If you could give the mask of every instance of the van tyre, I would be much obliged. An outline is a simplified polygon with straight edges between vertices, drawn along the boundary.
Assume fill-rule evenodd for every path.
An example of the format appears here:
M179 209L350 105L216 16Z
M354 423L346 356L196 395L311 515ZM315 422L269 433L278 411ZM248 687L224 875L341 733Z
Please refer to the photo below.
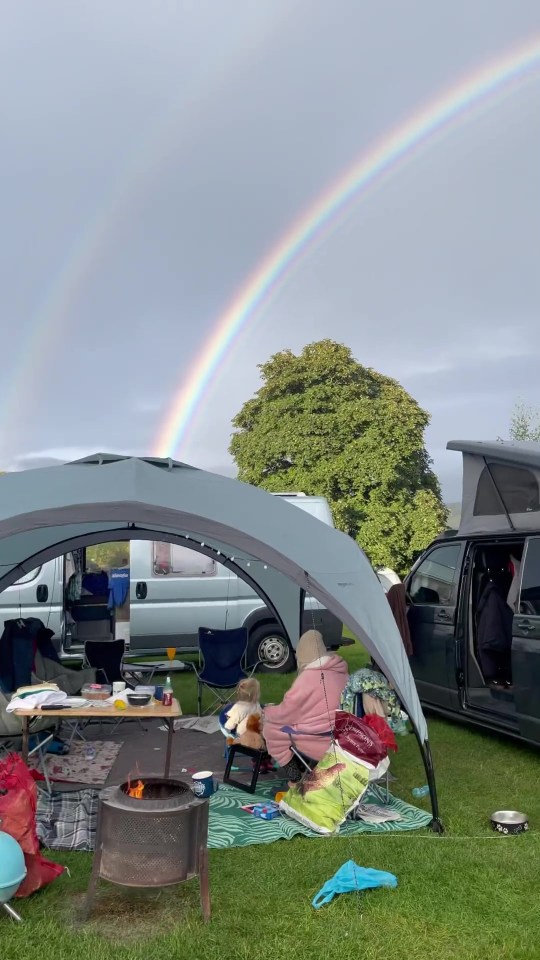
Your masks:
M295 669L296 661L294 653L289 642L281 629L266 623L252 630L249 637L248 648L248 663L253 664L260 661L257 671L267 673L287 673Z

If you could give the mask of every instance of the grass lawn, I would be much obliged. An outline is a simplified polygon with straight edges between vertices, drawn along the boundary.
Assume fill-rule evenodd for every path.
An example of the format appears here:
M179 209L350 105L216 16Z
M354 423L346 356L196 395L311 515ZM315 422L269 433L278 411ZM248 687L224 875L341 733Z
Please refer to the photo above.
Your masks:
M37 896L17 904L26 922L18 927L0 914L0 960L142 960L261 957L265 960L323 957L329 960L434 960L439 958L529 960L540 956L540 914L536 899L540 885L540 800L538 788L539 758L537 752L498 738L428 717L443 819L447 832L443 838L425 832L344 839L297 839L270 845L210 852L213 921L206 928L200 919L196 880L167 893L129 896L103 883L94 918L87 924L80 923L79 910L90 872L91 855L58 855L54 858L72 871ZM345 895L317 912L310 906L314 894L345 860L351 858L365 866L391 871L398 877L398 889ZM398 780L393 786L395 794L411 801L411 788L425 781L416 741L412 735L399 739L400 750L391 767ZM490 830L488 814L500 807L524 809L530 816L531 831L519 838L499 837ZM291 678L262 676L263 700L277 701ZM178 677L177 685L185 713L195 709L194 675ZM344 652L354 670L364 655L357 646Z

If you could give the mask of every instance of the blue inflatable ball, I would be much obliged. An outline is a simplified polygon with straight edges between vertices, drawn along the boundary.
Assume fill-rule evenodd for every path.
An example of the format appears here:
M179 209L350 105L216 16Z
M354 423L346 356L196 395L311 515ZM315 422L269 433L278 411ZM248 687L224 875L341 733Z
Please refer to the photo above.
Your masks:
M15 894L26 876L26 867L23 852L18 842L7 833L0 831L0 904L7 903Z

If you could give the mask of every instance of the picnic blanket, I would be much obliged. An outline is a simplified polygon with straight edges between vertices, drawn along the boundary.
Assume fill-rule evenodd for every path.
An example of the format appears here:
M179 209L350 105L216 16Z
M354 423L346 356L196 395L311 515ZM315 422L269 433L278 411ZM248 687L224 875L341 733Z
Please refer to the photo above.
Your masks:
M271 800L279 784L273 783L259 786L256 796L227 785L220 785L218 792L212 796L210 804L208 848L226 848L271 843L281 839L290 839L297 835L321 839L321 835L284 815L272 820L266 821L242 810L241 806ZM391 795L387 808L400 815L400 819L382 823L367 823L360 820L346 820L339 829L339 837L370 833L381 833L410 831L428 827L433 815ZM363 803L381 804L379 792L371 793L369 788L363 799Z
M48 793L42 790L38 791L36 818L37 833L41 844L49 850L94 851L95 843L99 790L87 788L81 790Z

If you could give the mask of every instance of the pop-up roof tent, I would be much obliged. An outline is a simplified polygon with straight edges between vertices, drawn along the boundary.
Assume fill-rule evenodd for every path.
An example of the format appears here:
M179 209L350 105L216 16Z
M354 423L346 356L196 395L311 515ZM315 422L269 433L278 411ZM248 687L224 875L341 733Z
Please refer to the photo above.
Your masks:
M447 444L447 449L463 452L463 487L462 510L459 533L463 535L538 530L540 523L540 443L534 443L453 441Z
M401 638L380 584L365 555L352 539L280 499L250 485L169 460L141 459L99 454L74 463L0 476L0 592L41 563L74 548L110 540L154 538L189 541L189 547L216 558L248 582L259 592L278 618L294 646L299 638L305 593L314 596L350 628L376 660L396 690L412 722L420 746L430 786L434 828L440 826L427 728Z

